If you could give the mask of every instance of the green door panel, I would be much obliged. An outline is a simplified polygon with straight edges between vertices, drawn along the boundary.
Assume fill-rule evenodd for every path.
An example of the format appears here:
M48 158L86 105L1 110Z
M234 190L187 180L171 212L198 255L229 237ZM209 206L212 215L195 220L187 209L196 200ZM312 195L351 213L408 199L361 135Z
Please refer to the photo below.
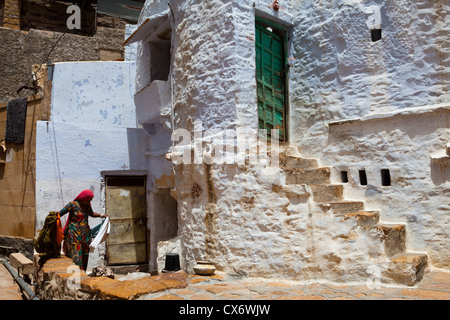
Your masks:
M279 129L279 134L280 140L285 140L285 116L286 112L285 89L285 76L284 71L285 63L284 44L282 38L257 22L256 25L256 70L259 129L267 129L270 136L270 129Z

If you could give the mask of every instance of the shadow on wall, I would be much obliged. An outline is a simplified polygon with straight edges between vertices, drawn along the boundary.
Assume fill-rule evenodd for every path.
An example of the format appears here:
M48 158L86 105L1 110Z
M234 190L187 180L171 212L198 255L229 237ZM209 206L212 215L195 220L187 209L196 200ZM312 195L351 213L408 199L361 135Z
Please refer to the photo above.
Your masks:
M148 138L143 130L139 128L127 128L128 153L129 157L129 168L122 168L128 170L133 170L135 169L142 170L147 168L147 161L144 153L148 150Z
M450 171L448 167L450 162L448 157L443 157L441 158L435 159L431 158L430 162L430 166L431 178L434 185L440 185L450 181Z

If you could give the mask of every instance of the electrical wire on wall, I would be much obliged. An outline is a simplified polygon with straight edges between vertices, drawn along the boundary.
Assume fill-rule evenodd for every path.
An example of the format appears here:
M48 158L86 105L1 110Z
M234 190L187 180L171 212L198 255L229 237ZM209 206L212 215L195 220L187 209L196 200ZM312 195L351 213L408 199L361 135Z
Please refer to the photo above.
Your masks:
M62 209L65 205L64 197L63 193L62 182L61 170L59 161L57 145L56 134L55 126L53 120L52 123L53 139L55 150L55 158L58 176L59 187L60 197L62 204Z
M19 93L23 90L34 90L35 94L36 93L37 87L37 80L38 82L37 76L38 72L42 69L42 65L49 62L49 58L56 46L67 32L68 32L69 28L67 26L65 30L54 44L49 52L46 56L36 72L32 72L32 74L28 80L26 81L25 85L21 86L17 91L17 93ZM24 97L28 95L28 91L22 91L26 94L21 93L18 97ZM84 0L84 1L80 9L81 10L83 9L87 1L88 0ZM33 78L33 86L31 87L29 86L30 82Z
M65 31L61 34L48 53L43 61L39 66L38 70L34 72L33 71L31 77L27 81L25 85L20 87L17 91L18 93L24 89L27 90L33 90L36 94L37 82L38 81L37 76L38 72L42 69L42 65L49 62L49 58L52 53L60 41L70 28L67 27ZM53 140L55 151L55 158L57 170L59 187L60 198L62 207L64 207L65 203L62 184L62 180L61 171L58 153L57 141L56 134L55 125L53 121L51 121L53 134ZM25 90L24 93L20 94L20 97L24 97L29 93ZM87 1L88 0L84 0L84 1L80 9L81 10L83 9ZM33 86L31 87L28 85L33 78ZM47 133L48 131L48 121L47 123Z

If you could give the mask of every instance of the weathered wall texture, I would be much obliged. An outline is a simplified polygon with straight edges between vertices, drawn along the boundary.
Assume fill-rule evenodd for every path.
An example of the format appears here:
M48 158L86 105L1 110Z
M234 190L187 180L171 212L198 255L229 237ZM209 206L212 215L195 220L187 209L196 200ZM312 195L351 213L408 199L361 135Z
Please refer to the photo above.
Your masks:
M41 226L48 211L61 209L67 202L72 200L81 190L88 188L93 190L96 196L92 202L95 212L104 212L105 208L105 175L143 175L147 177L147 228L149 236L149 266L152 271L156 269L157 246L158 241L170 239L177 234L177 215L176 202L170 195L170 188L174 185L170 162L164 158L170 146L170 134L164 122L149 123L138 116L140 108L136 110L134 102L136 69L135 59L136 51L133 45L125 47L127 62L62 62L55 65L52 96L52 122L38 122L38 137L37 144L41 150L38 155L36 184L37 230ZM104 263L104 246L92 254L88 268ZM144 91L141 108L157 102L146 98ZM130 25L127 29L128 36L137 28ZM149 111L143 110L144 115Z
M364 199L369 207L380 209L385 220L406 222L408 232L407 243L412 250L427 251L434 266L448 267L450 262L450 253L447 249L449 242L448 232L450 225L448 199L450 174L445 156L441 163L434 162L433 157L438 158L446 154L449 139L450 115L449 104L444 107L432 109L424 108L423 113L401 114L390 117L331 126L329 134L329 143L325 150L336 167L335 177L337 182L340 170L348 171L349 177L347 193L353 198ZM391 186L382 186L381 177L381 169L389 169L391 177ZM361 186L357 172L362 169L366 169L368 186Z
M141 11L140 17L139 17L138 21L138 25L143 24L144 20L152 16L159 15L166 11L167 11L168 7L169 0L156 0L154 1L146 1Z
M36 153L36 122L39 120L48 120L50 109L50 93L51 83L45 80L45 90L44 87L44 80L47 76L47 71L45 67L39 71L39 77L43 80L39 82L40 90L38 94L28 98L27 112L25 129L24 144L5 143L6 151L0 150L0 152L5 163L0 163L0 210L2 214L3 223L0 226L0 235L14 237L22 237L30 239L34 238L35 222L35 181L36 173L35 169ZM7 116L7 102L0 104L0 141L4 140L5 136ZM35 66L34 71L38 70Z
M171 3L173 65L171 71L173 118L173 129L186 129L192 132L196 120L202 121L203 130L214 129L257 128L257 115L255 73L255 14L265 17L290 28L289 117L289 143L299 148L301 155L320 159L321 166L334 166L330 183L340 183L340 170L349 171L349 181L344 187L345 199L365 201L366 209L379 209L381 221L407 224L407 247L411 250L429 253L430 265L449 268L448 235L448 175L446 167L437 168L429 157L436 153L445 154L449 137L448 110L448 47L444 38L449 30L444 18L449 8L440 2L416 1L286 1L277 13L261 1L251 2L232 0L203 2L178 0ZM197 259L210 259L221 269L238 274L257 275L280 275L298 278L317 278L341 281L364 281L368 278L367 268L372 265L382 266L389 262L383 244L372 230L358 227L353 220L341 220L315 201L310 189L298 190L285 189L286 175L280 171L266 176L261 167L246 165L175 165L175 188L173 192L178 202L179 237L166 246L171 248L179 242L184 266L189 272ZM370 15L367 11L369 5L379 5L381 12L382 41L372 42L367 22ZM163 12L158 1L148 1L139 22L145 18ZM390 169L392 186L381 187L380 169ZM369 186L361 186L357 176L360 169L366 169ZM361 120L333 124L329 122L370 116Z
M406 108L412 108L449 102L450 64L448 57L450 50L446 37L450 25L444 21L450 7L442 1L378 1L296 1L293 11L296 20L293 32L293 60L290 74L291 94L291 116L296 122L296 126L291 127L292 142L300 144L310 154L320 155L327 142L327 129L326 125L328 121L362 117L374 113L383 113ZM372 43L367 22L373 15L367 11L372 4L378 7L381 13L382 40ZM307 141L315 141L306 147Z
M345 221L322 208L314 202L311 192L307 188L297 191L285 191L283 185L283 175L279 174L269 177L264 176L259 168L244 166L207 166L200 165L179 167L176 171L178 200L181 204L179 236L188 271L196 260L207 259L213 261L219 269L235 274L249 276L276 276L303 279L319 278L334 281L359 281L367 279L367 269L369 265L384 266L388 261L382 243L374 232L356 226L354 221L349 220Z
M134 88L135 62L69 62L55 64L52 97L52 121L38 121L37 126L37 134L36 147L39 151L36 161L36 230L40 229L49 211L62 209L64 205L71 201L84 189L92 189L95 195L92 203L94 211L102 213L105 209L104 188L103 176L105 172L113 172L117 174L141 174L147 170L147 160L144 154L147 149L148 140L143 130L137 128L133 98ZM101 248L91 256L90 266L99 264L95 257L105 248ZM91 219L92 226L99 224L99 219Z
M172 53L174 61L172 77L173 85L173 91L174 129L181 128L193 131L194 120L202 121L203 129L208 130L221 131L225 129L246 128L257 128L256 110L252 107L256 105L256 83L254 77L255 59L254 52L253 31L254 19L252 7L240 1L215 1L194 3L190 1L173 1L174 21L173 44L176 50ZM212 18L218 16L222 19Z
M0 101L7 101L18 97L17 90L28 81L31 75L30 69L33 64L40 64L49 53L51 49L62 33L31 29L29 32L4 28L0 28L0 38L2 42L0 49L0 55L3 57L0 62ZM123 59L123 49L124 29L119 29L102 27L98 27L96 35L92 37L70 34L65 34L56 46L49 58L52 62L75 61L90 61Z
M158 249L158 243L175 237L178 233L177 203L170 192L174 185L173 169L170 161L166 160L166 154L170 152L172 127L172 90L170 73L167 79L160 78L152 79L156 69L160 69L162 65L170 65L171 55L166 53L153 58L151 52L155 53L154 46L159 46L163 43L170 48L171 40L171 23L169 15L168 0L146 2L139 20L138 27L148 19L152 30L153 34L147 34L141 29L137 29L137 36L143 37L143 41L139 41L130 45L136 47L136 92L134 96L137 120L148 136L148 148L146 152L148 163L148 200L150 205L148 212L148 227L150 234L150 258L149 265L151 270L161 271L165 266L157 263Z
M374 236L363 230L359 231L357 241L349 236L355 228L354 222L349 221L343 222L315 205L308 190L296 195L278 191L287 179L280 170L266 177L261 167L245 165L182 165L175 166L175 181L179 212L179 237L185 263L189 272L196 260L210 259L221 269L241 275L275 275L302 278L320 277L335 280L358 280L365 277L368 263L383 264L386 260L382 245ZM175 128L193 129L193 121L202 120L203 129L257 129L254 38L255 9L249 4L238 1L224 1L214 4L186 2L178 3L174 14L176 27L173 78L174 88L173 97ZM265 12L264 5L257 5L258 12ZM223 17L218 24L215 16Z
M48 211L56 210L77 195L81 187L89 188L91 182L97 195L93 201L94 207L100 210L100 182L102 170L122 170L142 166L146 159L136 154L129 154L130 143L135 143L139 135L136 124L132 94L135 84L129 80L134 78L134 62L80 62L76 63L56 63L53 82L52 121L38 122L37 145L40 151L37 157L37 182L37 230L41 226Z
M336 166L335 181L339 182L339 170L349 171L350 179L346 193L353 198L364 199L370 207L379 207L385 220L407 222L408 234L408 244L413 250L426 250L435 266L448 267L450 259L448 231L449 226L447 198L448 189L448 175L446 163L439 169L437 164L432 164L430 157L436 153L445 153L450 136L449 125L450 49L446 36L450 30L450 25L444 20L450 9L449 5L441 1L295 1L294 14L292 65L290 72L290 125L291 142L300 147L302 155L321 158L323 164ZM381 14L382 40L372 43L367 22L371 20L370 6L377 6ZM392 187L382 187L380 169L389 169L392 177ZM364 168L368 176L368 186L360 186L357 172ZM335 125L329 122L360 118L364 120Z
M136 127L136 120L134 108L130 109L134 104L132 99L134 91L135 63L131 62L110 62L58 63L53 75L55 84L52 91L52 121L77 123L86 125L93 124L98 128L125 127L131 128Z

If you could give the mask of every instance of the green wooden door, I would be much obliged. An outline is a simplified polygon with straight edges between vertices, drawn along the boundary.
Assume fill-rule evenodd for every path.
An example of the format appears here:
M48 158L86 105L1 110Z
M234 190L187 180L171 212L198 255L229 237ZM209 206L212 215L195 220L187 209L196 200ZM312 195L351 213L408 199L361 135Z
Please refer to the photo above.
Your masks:
M259 129L268 129L268 136L271 129L279 129L279 134L280 140L285 140L285 115L286 111L285 96L285 76L284 71L285 65L284 42L282 37L274 33L273 29L257 21L256 26L256 69L257 87L258 109Z

